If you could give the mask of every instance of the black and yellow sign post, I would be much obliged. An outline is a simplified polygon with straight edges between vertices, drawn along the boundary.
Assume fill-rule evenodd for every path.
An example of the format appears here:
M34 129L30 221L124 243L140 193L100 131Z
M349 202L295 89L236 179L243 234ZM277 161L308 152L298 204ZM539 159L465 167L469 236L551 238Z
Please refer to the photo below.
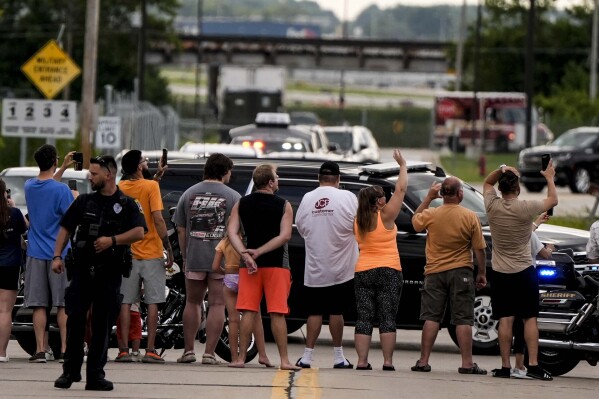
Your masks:
M46 98L52 99L59 93L74 79L80 74L81 70L73 60L59 46L55 40L50 40L21 67L21 70Z

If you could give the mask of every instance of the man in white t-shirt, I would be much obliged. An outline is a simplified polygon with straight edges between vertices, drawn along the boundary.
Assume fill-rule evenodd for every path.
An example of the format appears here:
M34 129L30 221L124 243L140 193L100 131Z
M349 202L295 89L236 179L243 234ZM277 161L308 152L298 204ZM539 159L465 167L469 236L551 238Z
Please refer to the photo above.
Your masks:
M340 177L339 165L334 162L325 161L319 171L319 187L305 194L297 211L296 218L297 229L305 241L306 254L304 280L308 311L306 347L303 355L295 364L305 369L311 367L313 350L322 326L323 315L329 315L329 326L334 348L334 368L350 369L354 366L345 358L342 346L342 339L344 324L344 315L347 305L353 303L354 290L353 286L354 268L358 255L358 248L353 232L354 219L357 212L358 202L356 196L351 192L339 189Z

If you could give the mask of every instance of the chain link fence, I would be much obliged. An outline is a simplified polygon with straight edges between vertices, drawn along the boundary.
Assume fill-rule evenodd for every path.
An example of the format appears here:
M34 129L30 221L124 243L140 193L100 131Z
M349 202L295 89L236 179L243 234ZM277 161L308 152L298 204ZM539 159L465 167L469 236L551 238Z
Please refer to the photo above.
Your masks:
M117 116L121 118L121 147L127 149L154 150L162 148L175 149L179 148L179 116L171 106L164 106L158 107L146 101L137 101L132 93L114 93L98 103L98 107L104 110L104 116Z

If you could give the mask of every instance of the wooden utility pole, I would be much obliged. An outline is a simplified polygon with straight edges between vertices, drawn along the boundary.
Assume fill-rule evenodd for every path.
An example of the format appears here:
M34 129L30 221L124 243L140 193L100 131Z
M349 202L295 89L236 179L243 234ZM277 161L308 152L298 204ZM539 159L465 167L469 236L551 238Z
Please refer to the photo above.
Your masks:
M93 123L94 121L95 99L96 74L99 13L100 0L87 0L85 38L83 68L83 75L81 121L81 151L83 154L84 167L88 169L91 155L91 136L94 129Z
M594 6L593 12L592 29L592 46L591 50L590 71L590 81L589 96L592 101L596 100L597 92L597 73L598 51L598 26L599 20L598 0L594 0L593 6Z
M533 105L534 87L533 83L534 75L534 38L535 16L535 0L530 0L530 3L528 15L528 20L526 42L525 65L525 89L527 97L526 112L526 138L525 147L527 148L532 146L533 121L533 114L532 109Z
M455 90L460 91L462 86L463 76L463 67L464 45L466 33L466 27L467 23L466 18L466 13L467 7L466 0L463 0L463 4L461 10L460 25L458 43L457 49L456 62L456 85Z
M141 0L140 6L141 10L141 18L139 31L138 44L138 101L145 101L145 82L146 60L145 61L146 53L146 39L147 17L147 13L146 0Z

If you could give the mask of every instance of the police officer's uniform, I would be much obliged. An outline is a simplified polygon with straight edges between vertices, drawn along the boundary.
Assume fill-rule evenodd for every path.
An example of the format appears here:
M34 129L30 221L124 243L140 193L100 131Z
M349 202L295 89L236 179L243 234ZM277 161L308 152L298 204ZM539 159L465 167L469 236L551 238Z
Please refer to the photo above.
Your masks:
M87 313L92 304L92 334L87 361L87 383L103 379L110 333L118 315L121 303L120 289L122 276L131 265L127 264L128 245L113 246L99 253L95 252L93 244L98 236L112 237L140 226L147 230L141 208L137 202L117 189L114 195L104 196L98 192L80 195L69 208L60 223L71 234L74 259L71 265L67 265L67 272L71 280L65 294L65 309L68 316L67 323L67 345L63 373L73 376L80 376L84 356L83 352Z

